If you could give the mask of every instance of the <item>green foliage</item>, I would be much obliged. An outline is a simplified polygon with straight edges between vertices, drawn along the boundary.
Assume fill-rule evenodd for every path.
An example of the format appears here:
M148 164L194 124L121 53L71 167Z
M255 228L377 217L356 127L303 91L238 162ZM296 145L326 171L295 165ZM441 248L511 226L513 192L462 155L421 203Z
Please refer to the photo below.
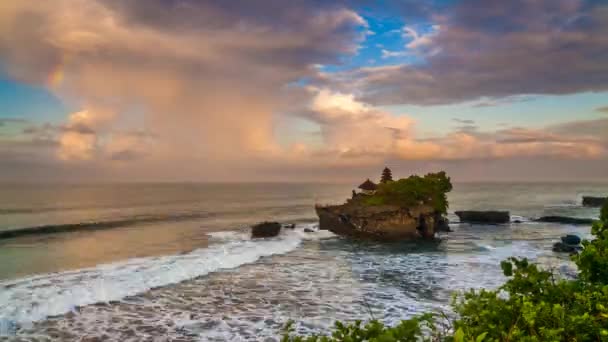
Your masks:
M430 173L422 177L414 175L406 178L380 184L375 194L364 199L366 204L371 205L378 205L387 204L403 206L411 206L423 203L433 206L439 213L447 213L448 204L447 197L447 192L452 191L452 185L449 177L447 177L445 172L442 171L438 173Z
M470 291L454 298L452 305L457 318L442 324L437 323L436 316L427 314L403 321L395 327L387 327L375 320L361 327L361 321L347 326L337 322L334 332L329 336L298 337L293 335L293 330L286 331L282 342L355 342L439 341L454 342L513 341L521 342L544 341L608 341L608 202L602 210L601 221L596 223L591 231L596 239L584 242L585 250L574 259L579 269L579 276L573 280L556 279L552 273L539 268L525 259L509 258L501 263L501 267L508 280L496 290Z
M608 284L608 200L604 205L601 212L601 220L595 223L592 228L592 233L596 238L590 241L583 241L584 250L574 259L580 271L580 277L585 280L592 283L599 283Z
M399 324L393 327L387 327L382 323L376 320L371 321L363 326L360 320L347 325L340 322L336 322L331 336L322 336L314 335L305 337L294 335L293 321L290 321L286 326L281 342L357 342L361 341L380 342L419 341L438 341L445 335L445 331L440 331L436 325L433 315L429 314L424 314L410 319L401 321Z

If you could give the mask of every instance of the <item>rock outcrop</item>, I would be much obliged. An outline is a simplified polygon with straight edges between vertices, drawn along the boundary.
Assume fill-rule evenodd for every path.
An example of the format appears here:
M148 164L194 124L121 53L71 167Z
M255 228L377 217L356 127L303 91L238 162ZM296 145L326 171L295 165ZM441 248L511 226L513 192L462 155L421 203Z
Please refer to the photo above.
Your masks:
M251 230L252 238L259 238L272 237L277 236L280 232L281 228L281 224L277 222L263 222L257 224L253 226Z
M459 218L461 222L470 223L495 224L502 224L510 222L510 213L507 211L456 211L455 213Z
M561 237L561 242L557 242L553 245L552 249L554 252L576 254L584 248L580 245L581 243L581 238L576 235L569 234Z
M582 200L582 204L583 206L594 207L602 207L604 204L608 199L608 197L600 197L584 196Z
M412 207L402 207L394 205L366 205L358 203L351 202L341 205L315 207L319 220L319 228L341 235L387 241L396 241L418 239L433 239L438 228L446 229L447 221L429 205L420 205Z
M581 225L591 225L594 221L593 219L585 218L579 218L559 216L544 216L533 221L537 222L558 223L566 224Z
M583 248L580 246L575 246L566 244L562 242L556 242L553 246L552 250L555 252L562 253L566 253L575 254L579 252Z
M569 245L580 245L581 243L581 239L580 237L576 235L568 234L569 235L562 236L561 239L562 242Z

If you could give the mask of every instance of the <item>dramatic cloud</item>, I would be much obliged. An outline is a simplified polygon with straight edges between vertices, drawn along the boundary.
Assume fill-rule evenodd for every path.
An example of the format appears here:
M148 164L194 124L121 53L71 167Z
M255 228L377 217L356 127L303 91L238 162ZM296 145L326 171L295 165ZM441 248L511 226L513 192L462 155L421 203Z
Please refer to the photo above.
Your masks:
M345 91L356 92L366 101L377 104L416 104L425 105L442 104L483 99L492 99L524 94L567 94L588 91L608 91L608 83L608 4L600 1L568 0L519 0L513 1L491 0L464 0L456 3L443 13L432 18L440 28L432 37L422 35L410 28L406 28L407 35L414 40L409 43L411 50L422 46L437 53L428 55L423 64L385 67L365 67L330 76L332 83ZM407 54L403 52L387 52L384 56L397 56Z
M93 160L100 150L107 150L119 160L133 159L134 139L112 134L111 130L127 126L154 133L158 142L149 157L156 160L193 161L200 167L212 160L241 160L278 149L273 134L273 116L279 105L283 87L312 72L313 64L337 62L339 55L354 53L367 25L359 15L345 7L302 2L287 7L277 0L260 3L237 1L228 3L208 1L159 1L63 0L48 2L25 1L0 3L0 55L4 68L14 79L46 86L62 99L83 111L72 115L59 137L59 156L65 160ZM114 115L100 117L98 107Z
M556 126L550 126L542 129L514 128L482 133L473 120L463 119L453 119L458 125L455 132L434 139L417 139L415 133L415 122L406 115L395 116L371 105L356 100L353 95L330 91L326 89L309 88L312 97L306 110L301 110L300 115L318 124L325 144L321 149L311 150L301 146L296 152L312 157L322 155L337 156L351 163L369 164L378 163L386 159L451 161L455 160L498 159L524 157L550 157L572 159L598 159L608 156L607 134L608 130L608 120L584 121L575 121Z
M475 121L454 119L453 132L425 140L416 135L417 123L406 113L394 115L379 104L440 104L471 101L482 107L530 99L531 94L557 94L608 90L608 7L600 2L576 0L461 1L447 6L440 1L387 1L374 17L399 15L408 24L396 32L403 50L378 52L379 57L414 57L414 64L371 67L351 67L344 71L323 74L321 65L339 65L359 53L363 40L371 38L370 26L363 18L370 1L276 1L59 0L53 1L0 1L0 67L14 80L47 88L68 107L77 109L59 122L0 120L1 136L0 158L10 164L14 176L26 169L54 170L65 175L106 173L115 178L182 179L240 179L286 177L289 173L315 175L322 170L343 170L356 166L365 169L388 160L451 163L529 158L546 158L595 161L606 157L606 121L575 121L555 126L488 131ZM310 136L276 129L280 121L301 120ZM408 23L414 16L425 21Z

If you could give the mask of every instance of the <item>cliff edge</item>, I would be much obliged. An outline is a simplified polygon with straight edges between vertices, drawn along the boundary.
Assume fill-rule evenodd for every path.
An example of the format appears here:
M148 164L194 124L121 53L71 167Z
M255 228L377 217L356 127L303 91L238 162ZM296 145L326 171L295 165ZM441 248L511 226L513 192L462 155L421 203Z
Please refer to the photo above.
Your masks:
M376 240L395 241L421 239L433 239L436 232L449 230L446 219L431 206L423 204L411 207L402 207L394 205L379 205L369 206L356 203L347 203L343 205L321 206L315 207L319 220L319 227L337 234L361 238L368 238Z

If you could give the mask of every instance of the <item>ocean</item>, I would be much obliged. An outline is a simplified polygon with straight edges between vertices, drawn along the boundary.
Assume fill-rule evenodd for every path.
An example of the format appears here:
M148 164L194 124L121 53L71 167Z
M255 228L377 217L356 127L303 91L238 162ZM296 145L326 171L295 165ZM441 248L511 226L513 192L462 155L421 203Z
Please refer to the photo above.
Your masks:
M475 225L451 223L452 232L442 236L442 243L405 243L389 244L355 241L318 230L314 204L340 203L351 194L352 184L207 184L187 183L179 184L0 184L0 233L25 229L59 229L80 225L78 231L49 234L33 234L0 239L0 341L63 341L86 340L136 341L276 341L285 322L294 320L300 333L324 332L336 320L378 319L390 324L428 310L448 311L452 293L472 288L494 288L504 281L499 262L509 256L528 257L568 278L576 272L568 256L551 252L551 245L567 232L589 237L590 227L530 221L536 217L551 215L598 218L600 209L580 206L582 195L608 195L608 183L456 183L450 195L449 218L456 223L455 209L507 209L518 222L506 225ZM295 230L286 229L276 238L251 240L248 227L264 219L296 224Z

